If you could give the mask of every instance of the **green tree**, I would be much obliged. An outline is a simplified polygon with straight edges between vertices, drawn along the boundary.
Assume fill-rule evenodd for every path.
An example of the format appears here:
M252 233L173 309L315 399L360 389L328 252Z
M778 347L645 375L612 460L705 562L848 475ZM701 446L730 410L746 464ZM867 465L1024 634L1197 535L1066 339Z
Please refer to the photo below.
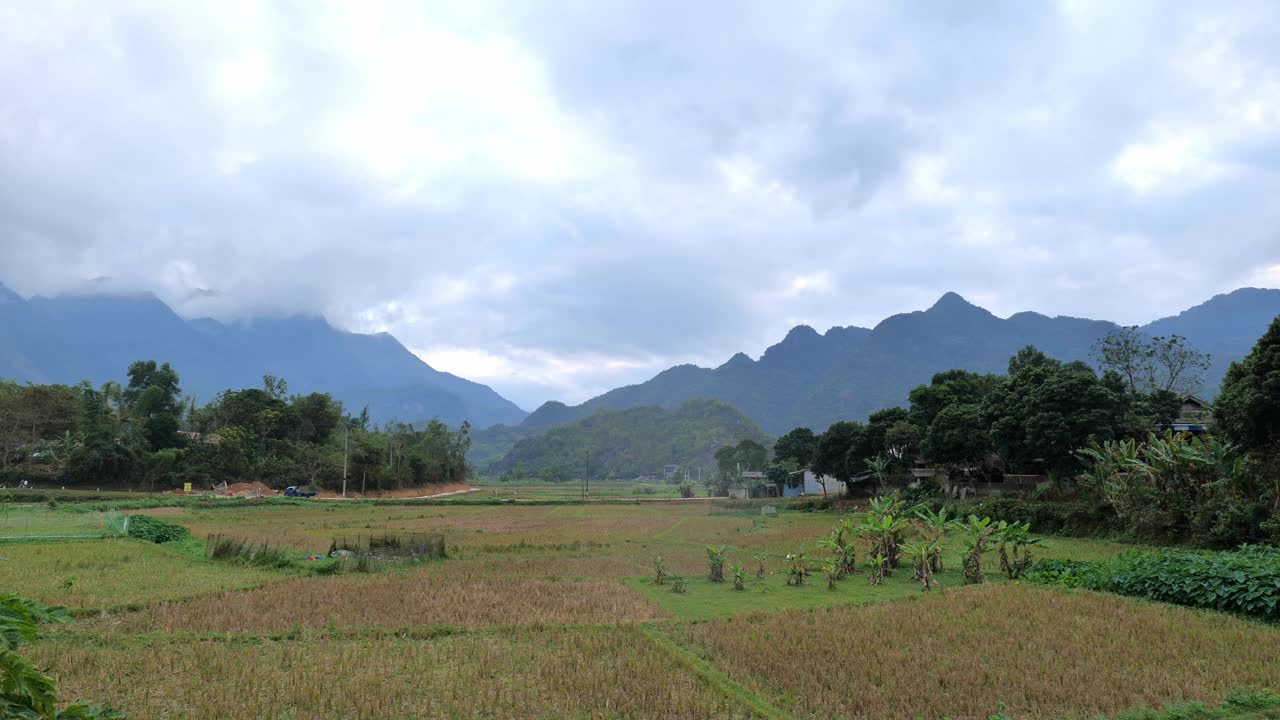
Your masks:
M1214 406L1214 416L1220 430L1233 442L1248 450L1265 451L1269 454L1280 454L1280 317L1276 317L1247 356L1231 364L1223 380L1219 394Z
M813 471L819 475L829 475L849 486L853 481L854 477L864 472L863 459L866 455L865 437L866 433L865 426L859 422L842 421L834 423L818 438L813 460Z
M813 459L816 448L817 438L814 432L806 427L798 427L779 437L774 445L774 456L779 461L792 463L798 468L805 468L809 466Z
M153 360L133 362L129 367L127 373L129 380L128 385L122 390L122 399L132 414L147 417L159 413L177 414L179 397L181 393L178 374L167 362L159 365Z
M962 468L981 465L985 457L992 449L986 419L980 406L973 403L947 405L939 411L929 426L925 442L925 450L930 461L954 468Z
M1059 361L1048 356L1033 345L1027 345L1021 349L1009 360L1007 373L1010 377L1015 375L1024 368L1060 365Z
M325 442L339 427L342 415L342 407L328 393L312 393L307 395L294 397L291 404L298 421L297 427L299 438L302 442L317 444Z
M914 455L920 448L925 433L918 426L908 420L904 420L895 423L886 429L883 443L885 452L891 456L909 462L913 459Z
M945 407L957 404L976 404L981 402L1002 384L1004 378L994 375L984 375L962 370L950 370L933 375L929 385L919 385L909 393L910 407L908 412L910 421L922 428L928 428L937 414Z
M1098 378L1093 369L1081 361L1064 364L1031 366L1022 369L1008 380L1004 387L984 403L985 422L997 450L1006 463L1015 468L1034 470L1042 463L1045 470L1065 477L1080 467L1074 452L1093 438L1106 441L1128 430L1124 425L1126 403Z
M744 471L763 471L768 458L768 449L760 443L748 438L740 441L734 448L737 461Z

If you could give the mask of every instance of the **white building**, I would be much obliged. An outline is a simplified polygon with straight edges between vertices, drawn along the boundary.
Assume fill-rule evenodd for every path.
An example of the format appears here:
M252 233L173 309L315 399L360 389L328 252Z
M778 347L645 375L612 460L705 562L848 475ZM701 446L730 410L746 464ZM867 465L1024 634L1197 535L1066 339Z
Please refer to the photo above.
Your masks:
M830 475L817 476L813 471L806 469L792 473L792 482L796 482L798 475L803 475L803 481L796 483L794 487L789 483L784 489L784 496L788 497L806 495L842 495L846 493L846 485Z

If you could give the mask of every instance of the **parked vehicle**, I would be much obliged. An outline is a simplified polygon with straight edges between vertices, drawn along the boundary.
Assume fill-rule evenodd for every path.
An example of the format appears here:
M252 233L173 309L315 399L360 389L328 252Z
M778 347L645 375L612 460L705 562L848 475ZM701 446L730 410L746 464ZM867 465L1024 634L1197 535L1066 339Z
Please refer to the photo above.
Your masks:
M288 486L284 491L284 495L290 497L313 497L317 495L317 491L301 490L296 486Z

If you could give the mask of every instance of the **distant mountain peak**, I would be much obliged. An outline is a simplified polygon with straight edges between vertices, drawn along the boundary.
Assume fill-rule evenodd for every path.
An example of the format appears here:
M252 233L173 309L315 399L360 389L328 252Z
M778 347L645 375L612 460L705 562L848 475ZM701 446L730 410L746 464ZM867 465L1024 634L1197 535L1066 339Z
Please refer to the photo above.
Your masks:
M784 338L782 342L807 339L821 336L813 327L806 324L800 324L791 329Z
M929 311L943 310L947 310L959 308L976 308L976 306L954 291L948 291L941 296L929 309Z
M736 353L718 369L738 368L754 366L756 362L743 352Z
M994 315L987 310L970 302L955 292L948 292L943 295L924 313L928 316L950 319L960 318L995 319Z

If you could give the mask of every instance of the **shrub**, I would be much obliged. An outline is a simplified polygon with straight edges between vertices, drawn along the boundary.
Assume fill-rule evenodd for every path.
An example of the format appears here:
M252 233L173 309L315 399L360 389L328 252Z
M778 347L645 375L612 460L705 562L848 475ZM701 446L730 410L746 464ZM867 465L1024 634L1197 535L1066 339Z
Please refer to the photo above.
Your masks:
M670 574L671 588L672 592L682 594L687 591L686 580L682 575L676 574Z
M265 542L258 544L246 540L217 535L208 537L206 545L206 556L211 559L228 560L234 559L252 565L283 568L292 564L292 551L283 547L271 547Z
M191 537L190 531L186 527L167 522L153 517L142 515L129 515L128 519L127 532L129 537L150 541L158 544L162 543L185 540Z
M1106 591L1188 606L1213 609L1280 621L1280 553L1264 548L1247 547L1237 552L1167 551L1155 553L1128 553L1106 562L1041 561L1027 578L1039 582Z

